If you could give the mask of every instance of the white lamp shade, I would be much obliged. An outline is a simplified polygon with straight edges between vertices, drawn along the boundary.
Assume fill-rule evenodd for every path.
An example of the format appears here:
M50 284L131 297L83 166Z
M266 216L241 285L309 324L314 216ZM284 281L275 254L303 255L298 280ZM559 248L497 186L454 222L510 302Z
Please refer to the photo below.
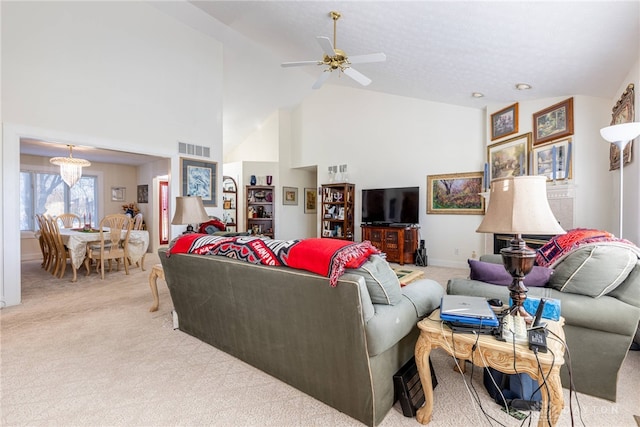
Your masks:
M184 197L176 197L176 210L173 218L171 222L172 225L199 224L209 220L208 214L206 212L200 196L186 196Z
M553 235L565 233L554 216L548 203L546 189L546 176L518 176L492 180L491 185L488 209L482 222L476 231L486 233L513 234L532 234Z
M640 135L640 122L633 122L631 123L626 123L609 126L601 129L600 132L603 139L620 147L624 147L627 143Z

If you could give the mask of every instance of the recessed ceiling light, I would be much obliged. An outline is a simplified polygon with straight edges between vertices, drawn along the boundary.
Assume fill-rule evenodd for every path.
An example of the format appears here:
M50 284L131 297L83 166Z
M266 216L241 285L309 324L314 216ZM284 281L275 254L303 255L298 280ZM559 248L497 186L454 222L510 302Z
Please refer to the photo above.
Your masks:
M521 90L526 90L531 89L531 85L524 83L518 83L515 85L516 89Z
M485 97L483 96L485 95L479 92L473 92L472 95L472 97L477 98Z

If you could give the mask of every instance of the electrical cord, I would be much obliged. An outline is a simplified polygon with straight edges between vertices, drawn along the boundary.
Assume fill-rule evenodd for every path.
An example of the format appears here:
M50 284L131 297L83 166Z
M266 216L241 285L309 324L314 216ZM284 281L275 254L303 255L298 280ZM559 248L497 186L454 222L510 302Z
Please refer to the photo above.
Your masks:
M482 412L485 417L491 426L491 420L497 422L500 426L506 427L497 420L487 413L482 404L479 394L474 385L473 382L475 363L475 352L478 346L480 336L476 331L471 332L475 335L476 339L475 343L472 347L471 357L471 361L470 384L475 394L476 401ZM482 352L479 352L480 356L484 363Z
M547 380L548 377L551 373L555 364L555 355L551 349L548 349L548 351L552 356L552 362L546 377L545 376L538 355L538 348L534 346L533 352L537 362L539 372L543 382L538 387L532 394L532 396L539 390L544 386L547 394L547 405L546 416L548 425L552 425L550 420L551 406L551 396L550 391Z
M578 410L578 414L582 425L585 426L585 423L582 417L582 411L580 403L578 398L578 394L574 393L575 389L575 385L573 381L572 368L571 358L570 351L566 343L560 336L553 332L554 331L549 330L549 333L553 336L549 337L559 342L564 346L566 356L566 362L565 364L567 367L569 378L569 404L571 424L573 427L575 424L572 401L574 394Z
M444 322L440 322L442 336L450 355L451 355L457 368L462 378L463 382L468 394L471 398L472 403L476 403L474 400L474 397L468 385L462 369L456 357L455 346L454 332L451 330L451 346L446 338L446 335L444 329ZM473 406L476 416L481 417L478 413L478 409L475 404Z

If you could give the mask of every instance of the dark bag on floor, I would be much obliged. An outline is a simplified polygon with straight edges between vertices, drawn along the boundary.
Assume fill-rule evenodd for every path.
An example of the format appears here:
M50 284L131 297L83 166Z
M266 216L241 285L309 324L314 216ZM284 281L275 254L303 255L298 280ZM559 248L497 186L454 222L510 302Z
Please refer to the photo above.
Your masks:
M537 381L527 374L505 374L493 368L485 368L483 382L489 394L497 404L504 406L503 396L506 401L508 406L516 409L529 410L539 410L541 406L541 395ZM495 384L491 379L493 377ZM499 392L502 391L502 396Z

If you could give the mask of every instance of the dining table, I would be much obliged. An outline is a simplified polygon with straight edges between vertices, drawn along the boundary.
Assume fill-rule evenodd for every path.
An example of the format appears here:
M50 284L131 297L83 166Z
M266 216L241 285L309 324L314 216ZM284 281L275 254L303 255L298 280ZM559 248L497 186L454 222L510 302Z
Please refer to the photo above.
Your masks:
M68 249L70 254L73 275L72 282L77 282L77 271L83 264L86 254L87 243L96 241L100 241L100 231L95 229L86 230L78 228L61 228L60 232L63 242ZM130 230L128 246L129 260L124 262L130 261L133 264L138 264L144 272L144 257L147 251L149 244L149 232L146 230ZM122 230L122 237L125 238L126 230ZM103 231L108 232L107 227Z

